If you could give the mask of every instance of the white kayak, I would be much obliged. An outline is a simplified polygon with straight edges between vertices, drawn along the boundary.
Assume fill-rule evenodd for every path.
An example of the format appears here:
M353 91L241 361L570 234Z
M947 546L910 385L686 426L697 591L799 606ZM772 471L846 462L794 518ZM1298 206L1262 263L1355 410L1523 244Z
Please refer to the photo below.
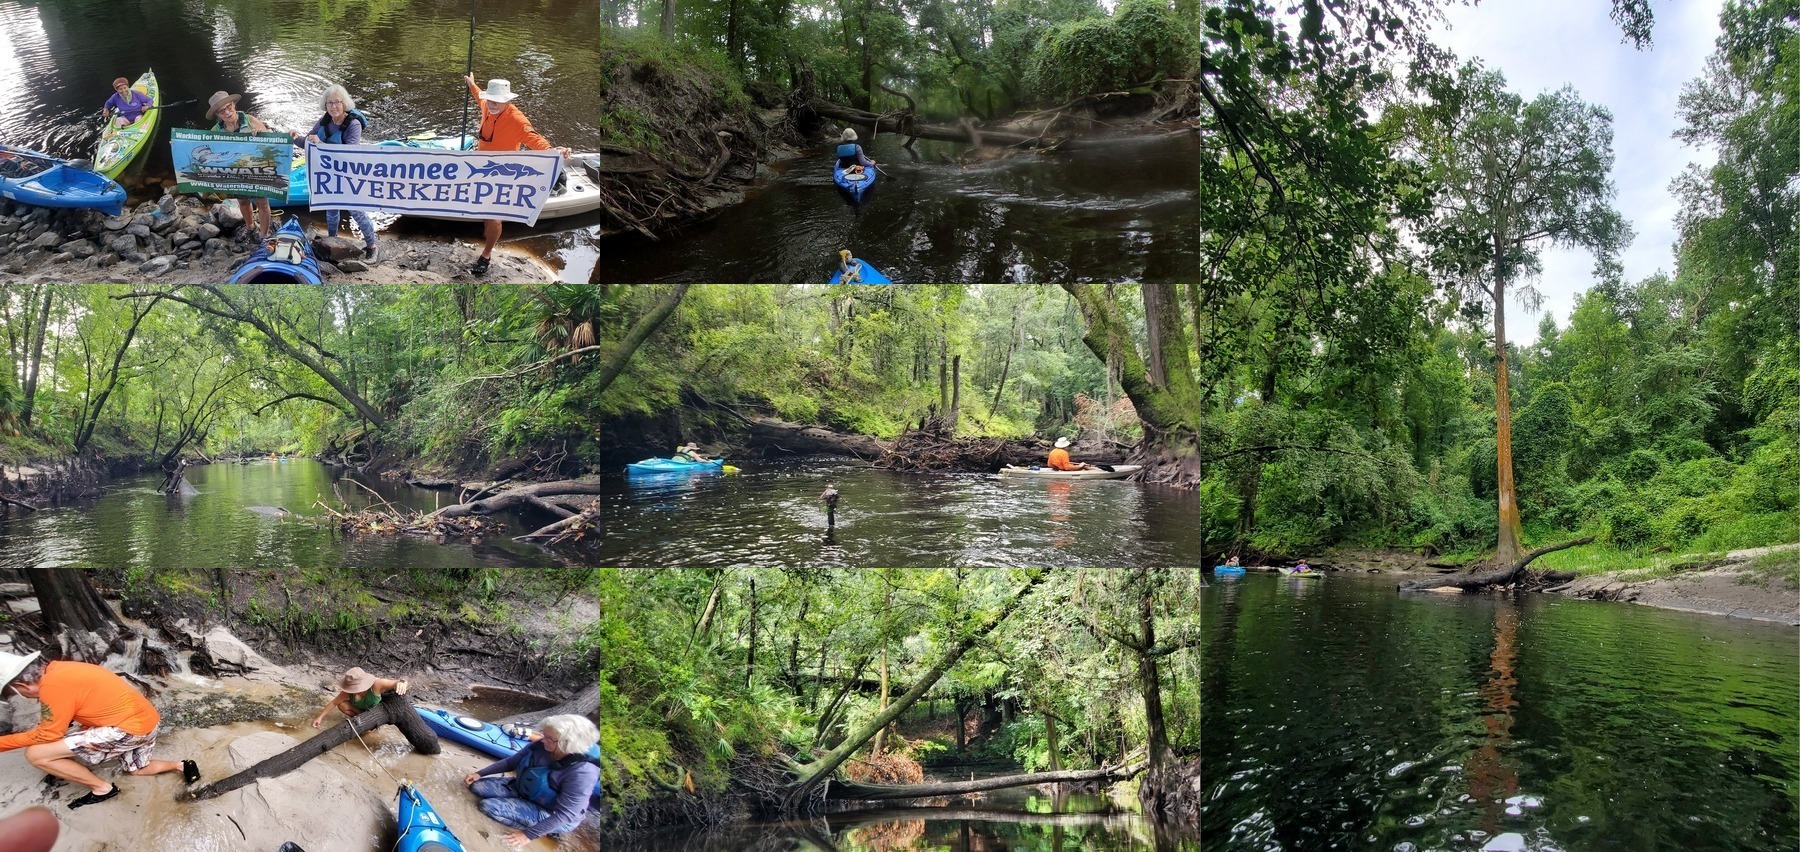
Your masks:
M998 472L1003 476L1033 477L1048 479L1113 479L1124 478L1141 469L1142 465L1113 465L1113 471L1094 469L1071 471L1062 471L1051 468L1034 466L1029 468L1006 465Z
M595 178L585 167L587 159L591 158L597 161L597 154L575 154L568 158L574 162L565 162L563 172L566 177L561 189L554 192L546 202L539 216L539 221L585 214L599 209L601 205L599 188ZM417 218L434 218L449 221L465 221L450 217L420 216Z

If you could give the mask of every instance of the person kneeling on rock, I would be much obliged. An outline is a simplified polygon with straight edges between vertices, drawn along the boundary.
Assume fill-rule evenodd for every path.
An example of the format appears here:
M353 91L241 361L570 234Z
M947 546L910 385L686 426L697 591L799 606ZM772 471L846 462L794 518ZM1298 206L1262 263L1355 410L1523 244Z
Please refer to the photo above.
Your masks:
M96 776L83 764L96 765L116 757L127 772L140 777L180 771L189 786L201 780L197 764L192 761L150 760L161 718L156 708L124 678L100 666L81 662L43 660L37 652L22 656L0 652L0 695L7 689L18 695L38 700L43 706L40 725L30 730L0 737L0 752L23 748L28 762L52 776L85 785L92 791L69 803L75 809L116 798L120 788Z
M504 841L517 848L545 835L568 832L581 824L599 780L599 763L588 753L598 741L597 727L580 715L567 714L547 717L542 722L542 737L505 759L468 774L463 781L480 800L477 806L490 817L517 830L504 837ZM512 779L483 777L505 772L515 773Z
M339 681L339 691L311 722L312 728L319 728L328 713L335 708L348 718L379 706L383 693L392 692L402 695L406 694L408 684L406 680L378 679L360 667L353 667L345 672Z

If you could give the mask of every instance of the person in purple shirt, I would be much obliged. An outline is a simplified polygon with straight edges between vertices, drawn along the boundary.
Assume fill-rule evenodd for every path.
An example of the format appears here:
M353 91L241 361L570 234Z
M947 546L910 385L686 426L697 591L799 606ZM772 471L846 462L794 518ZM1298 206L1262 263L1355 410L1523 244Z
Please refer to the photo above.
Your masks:
M152 99L146 94L131 88L131 82L123 77L114 79L112 86L115 93L106 100L103 110L113 116L113 122L120 127L128 126L136 122L153 104Z
M367 118L356 106L355 101L343 86L334 84L325 91L321 98L322 116L304 139L309 144L321 143L336 144L362 144ZM375 227L368 213L359 210L349 211L364 239L364 259L373 263L378 253ZM326 222L329 235L334 237L338 235L342 211L330 210L326 212Z
M592 722L580 715L566 714L547 717L540 723L543 737L504 759L464 776L464 782L479 799L478 808L495 820L518 830L504 836L506 844L518 848L544 835L566 833L581 824L601 775L599 765L587 752L598 742L598 730ZM505 772L515 773L512 779L483 777Z

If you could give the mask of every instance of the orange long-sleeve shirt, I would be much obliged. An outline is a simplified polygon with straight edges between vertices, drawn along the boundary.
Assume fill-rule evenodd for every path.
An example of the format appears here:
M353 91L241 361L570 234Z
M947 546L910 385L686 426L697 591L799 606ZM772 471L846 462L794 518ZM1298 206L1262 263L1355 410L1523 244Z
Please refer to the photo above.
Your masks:
M1050 453L1046 465L1057 470L1069 471L1082 469L1081 467L1073 463L1067 450L1063 448L1055 448Z
M535 150L546 150L555 147L546 139L536 132L528 118L517 107L510 103L497 115L488 113L481 88L471 85L468 90L480 103L481 122L477 138L477 150L498 151L517 151L521 146Z
M33 729L0 737L0 753L36 744L54 742L65 737L71 722L79 722L85 727L115 727L134 735L143 735L155 730L160 721L160 714L148 700L120 676L98 665L68 661L56 661L49 664L42 679L39 700L43 707L39 725Z

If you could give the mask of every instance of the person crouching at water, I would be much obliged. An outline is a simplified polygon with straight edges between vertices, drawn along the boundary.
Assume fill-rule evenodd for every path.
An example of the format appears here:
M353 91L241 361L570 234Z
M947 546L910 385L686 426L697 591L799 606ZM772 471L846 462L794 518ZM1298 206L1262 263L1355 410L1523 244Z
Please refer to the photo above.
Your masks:
M362 144L367 119L356 107L355 102L342 85L331 85L322 96L321 103L324 113L306 137L306 143L346 144L351 145ZM373 262L377 254L377 243L374 225L368 213L358 210L349 213L365 239L364 259ZM330 210L325 213L328 234L334 237L338 235L342 211Z
M1072 462L1070 455L1066 449L1071 443L1067 437L1057 438L1054 447L1047 459L1046 466L1060 471L1075 471L1092 469L1089 464Z
M837 161L840 168L848 174L861 174L866 167L873 167L877 164L864 153L863 149L857 142L857 135L854 129L846 127L840 137L841 141L836 150Z
M509 81L498 78L490 79L485 93L477 85L471 72L464 77L470 92L481 103L481 117L476 146L477 150L511 152L523 147L534 150L554 150L564 157L568 157L572 149L552 146L544 137L537 133L528 119L511 101L516 97L511 90ZM484 248L480 257L471 268L471 273L478 276L486 274L490 266L491 256L501 237L502 222L496 219L484 220Z
M27 762L50 775L89 787L90 792L68 803L73 809L104 802L119 795L119 787L100 778L82 764L95 765L117 757L125 770L136 777L180 772L189 786L201 779L197 764L191 760L174 761L150 759L161 719L158 710L126 680L101 666L80 662L43 660L37 652L22 656L0 652L0 695L9 688L13 693L39 701L43 707L39 726L0 738L0 752L23 748Z
M383 694L390 691L404 696L408 687L407 681L376 678L360 667L353 667L345 672L339 682L339 691L311 722L312 727L319 728L330 711L335 708L347 718L355 716L379 706Z
M243 95L217 91L209 99L209 108L205 117L217 120L211 129L217 132L240 133L270 133L269 127L255 115L238 112L236 105ZM269 200L263 197L237 197L236 201L245 224L253 228L251 242L253 246L272 233L272 215Z
M132 88L131 82L122 76L113 81L114 94L105 101L103 111L112 117L112 121L116 126L123 127L133 124L154 105L149 95Z
M598 730L592 722L577 714L547 716L541 723L542 737L510 756L466 775L463 781L479 799L478 808L493 819L517 830L503 838L509 846L520 847L542 836L567 832L581 824L600 776L599 763L587 753L598 741ZM515 773L512 779L483 777L507 772Z

